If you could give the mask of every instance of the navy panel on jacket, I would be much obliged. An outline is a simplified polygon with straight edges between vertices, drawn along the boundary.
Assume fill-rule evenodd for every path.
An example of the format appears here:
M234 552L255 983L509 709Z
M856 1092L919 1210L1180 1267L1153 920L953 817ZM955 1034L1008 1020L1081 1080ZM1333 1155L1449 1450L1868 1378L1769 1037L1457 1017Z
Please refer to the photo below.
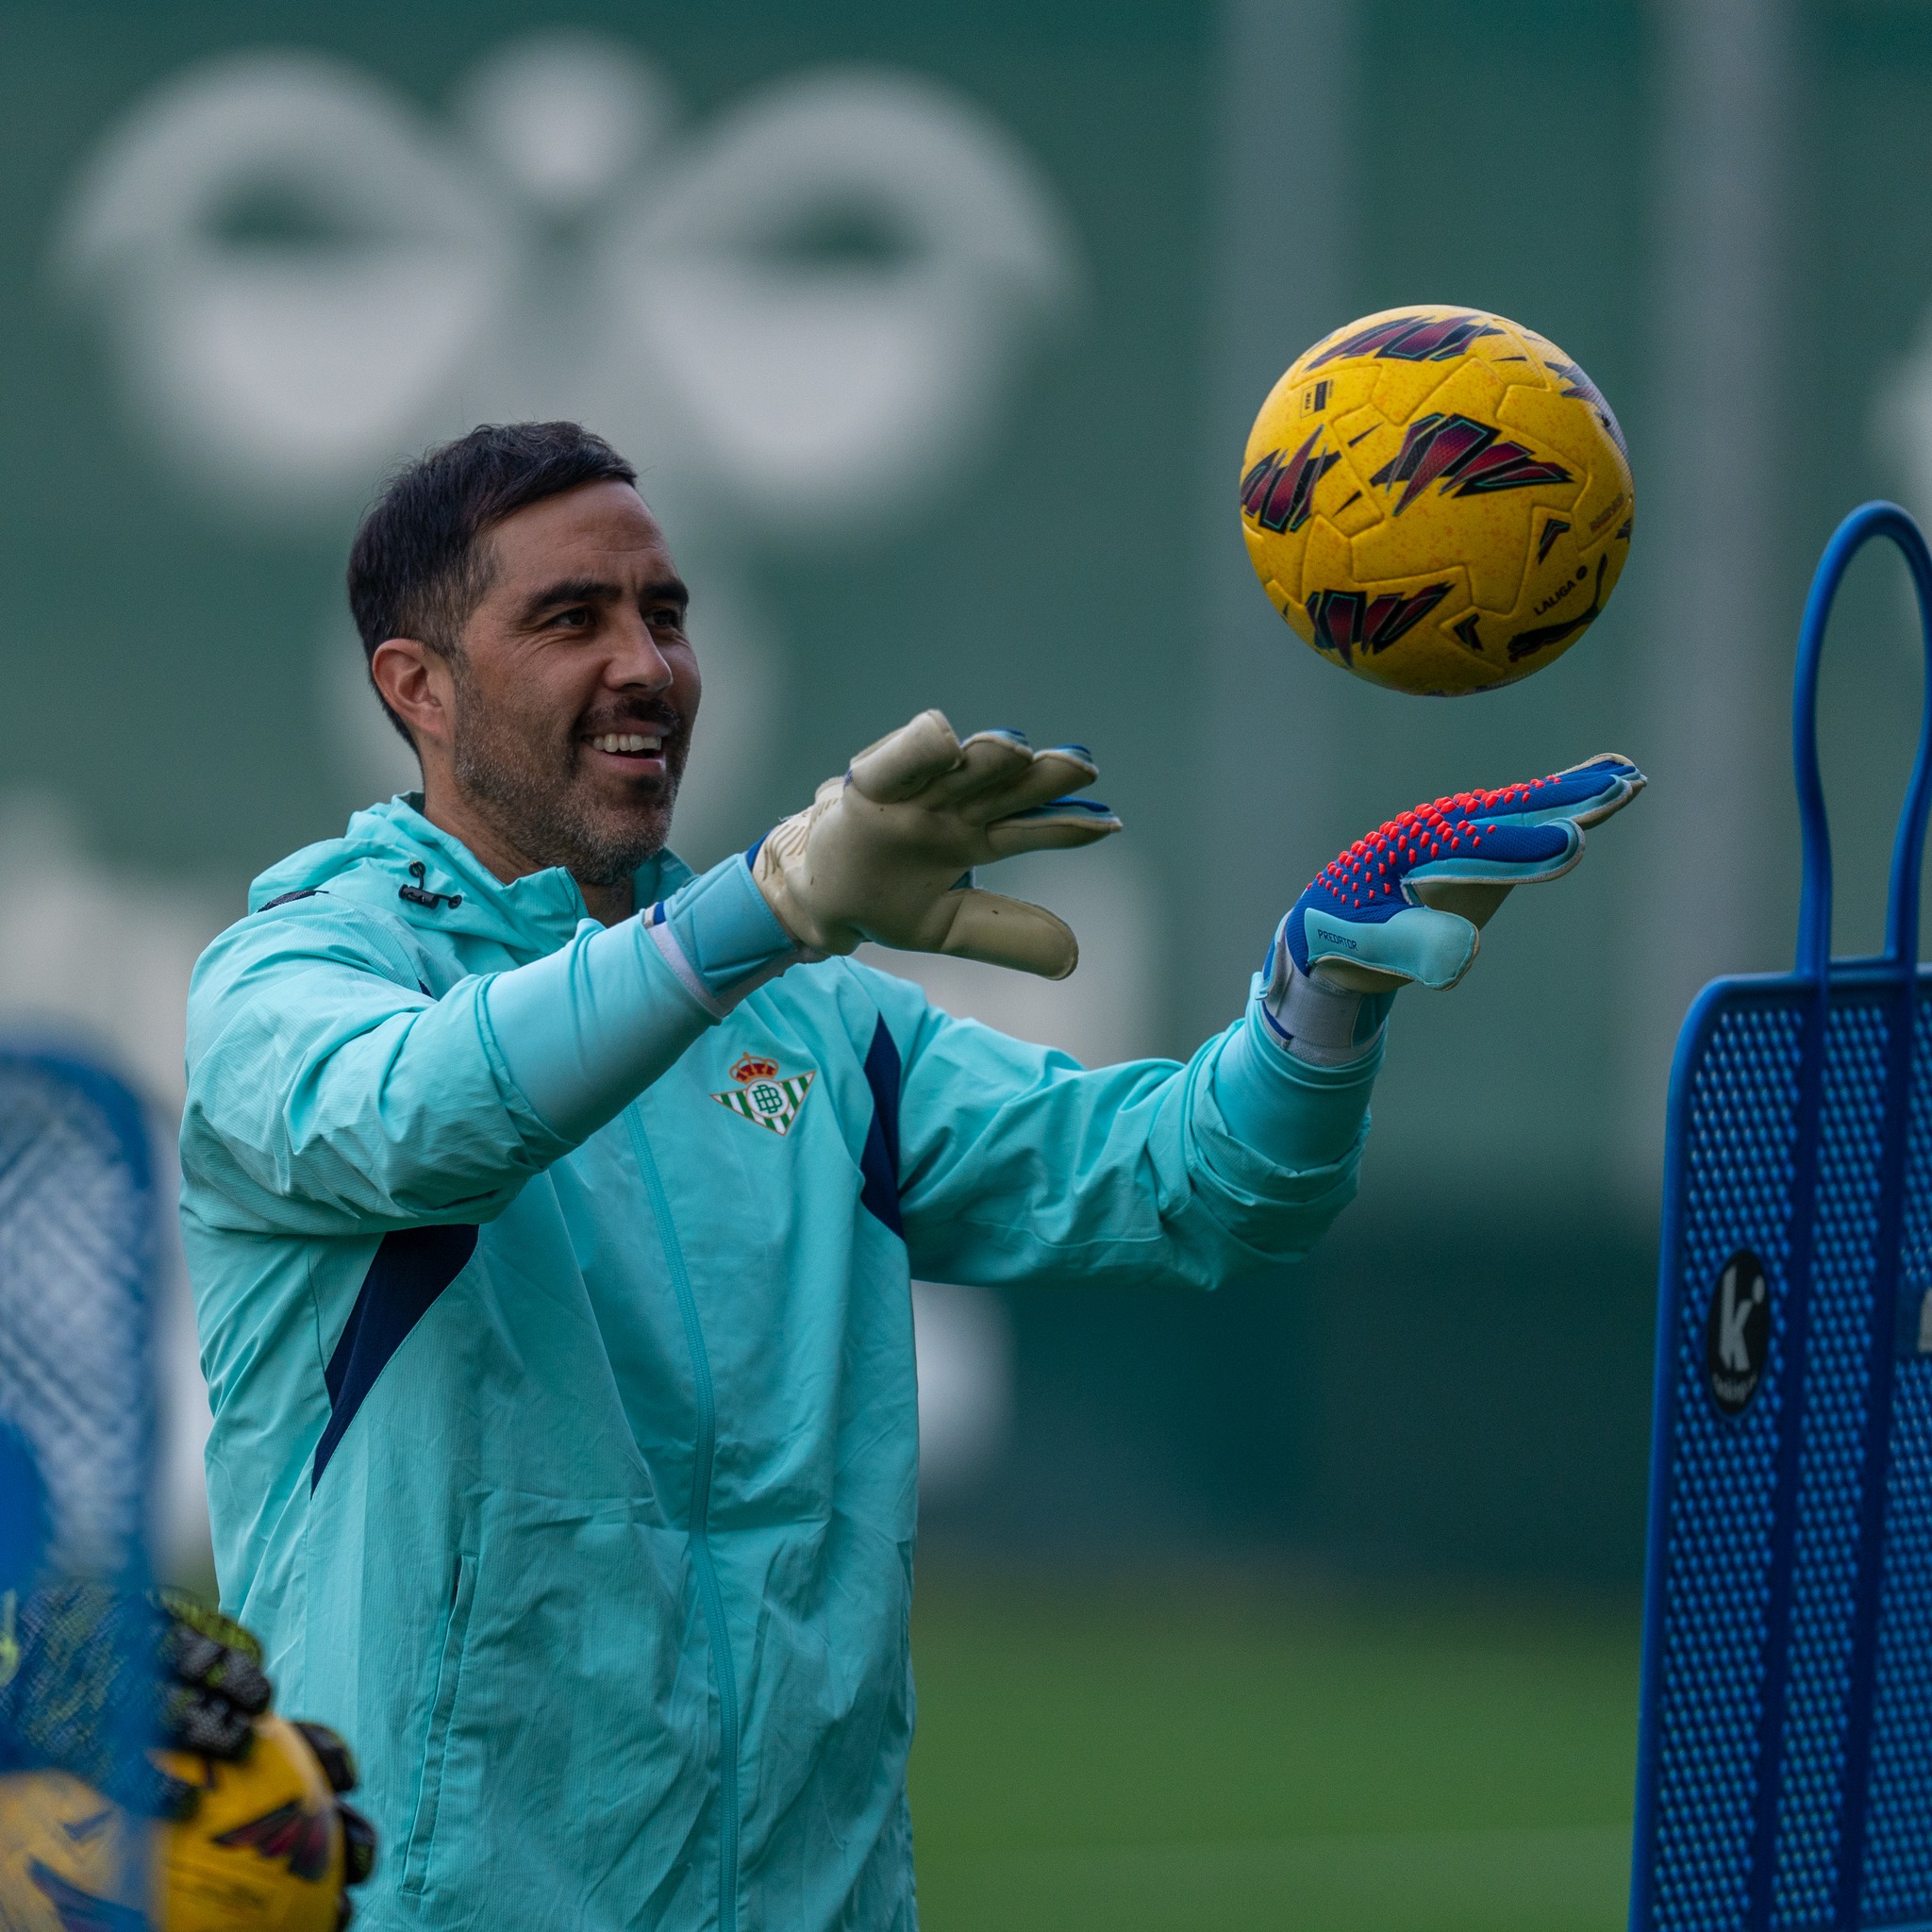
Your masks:
M863 1178L862 1204L889 1231L905 1238L899 1202L899 1111L902 1067L900 1057L883 1017L879 1018L863 1067L874 1106L860 1161Z
M311 1486L318 1484L334 1452L377 1377L421 1318L467 1264L477 1244L478 1227L473 1224L425 1226L391 1232L384 1238L374 1257L340 1341L325 1372L332 1413L316 1449Z

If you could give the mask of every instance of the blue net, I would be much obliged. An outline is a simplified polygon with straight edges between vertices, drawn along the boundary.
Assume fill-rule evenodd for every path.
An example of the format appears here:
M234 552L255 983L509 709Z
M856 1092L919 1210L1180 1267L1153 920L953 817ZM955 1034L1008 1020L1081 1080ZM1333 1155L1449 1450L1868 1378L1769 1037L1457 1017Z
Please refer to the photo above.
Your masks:
M136 1102L111 1076L76 1059L0 1048L0 1793L8 1825L0 1834L0 1924L140 1925L142 1917L75 1890L74 1910L59 1909L64 1878L41 1861L65 1846L59 1830L99 1830L100 1806L89 1793L48 1824L33 1802L6 1792L49 1763L71 1767L75 1720L92 1708L92 1683L46 1675L36 1649L46 1591L68 1579L93 1579L127 1591L144 1586L156 1402L150 1340L157 1228L144 1124ZM133 1770L149 1739L144 1701L108 1705L92 1725L99 1785ZM112 1897L140 1899L146 1887L144 1838L108 1834L90 1872Z
M0 1542L21 1563L37 1534L46 1539L42 1563L66 1574L132 1581L142 1576L156 1423L150 1333L156 1227L147 1147L139 1107L109 1075L70 1058L0 1051L0 1424L13 1479L0 1481Z
M1740 1924L1751 1860L1752 1789L1770 1571L1780 1391L1775 1375L1734 1416L1701 1399L1708 1352L1705 1308L1687 1301L1669 1326L1667 1344L1675 1388L1690 1391L1684 1426L1673 1437L1668 1543L1661 1578L1663 1616L1655 1656L1657 1842L1651 1854L1658 1926L1729 1926ZM1789 1262L1801 1019L1787 1008L1759 1000L1713 1015L1711 1048L1690 1081L1684 1251L1686 1274L1715 1285L1731 1256L1746 1250L1760 1257L1774 1280ZM1783 1299L1774 1296L1770 1362L1774 1368L1783 1348Z
M1679 1148L1660 1333L1662 1455L1655 1518L1637 1924L1660 1929L1837 1926L1841 1897L1857 1894L1860 1926L1932 1919L1932 1324L1918 1319L1932 1277L1932 1051L1913 1057L1904 1212L1886 1212L1890 1117L1889 991L1836 990L1824 1023L1816 1127L1807 1148L1805 1041L1817 995L1799 982L1740 981L1710 990L1681 1068ZM1738 1371L1751 1390L1732 1388L1723 1355L1725 1275L1740 1253L1761 1263L1767 1289L1762 1360ZM1875 1369L1901 1348L1885 1411L1874 1407ZM1932 986L1922 982L1916 1032L1932 1046ZM1874 1529L1883 1587L1863 1584Z
M1880 1587L1862 1897L1863 1912L1876 1925L1932 1920L1932 1004L1921 1002L1908 1132L1900 1274L1901 1354L1894 1372L1886 1484L1883 1569Z
M1917 964L1919 879L1932 785L1932 622L1927 622L1927 718L1894 849L1886 953L1868 959L1830 959L1830 857L1816 762L1815 691L1824 621L1848 558L1874 535L1898 542L1932 620L1932 556L1904 512L1879 504L1855 512L1826 548L1801 634L1794 735L1806 865L1798 970L1788 975L1720 980L1704 991L1685 1024L1673 1080L1662 1247L1642 1714L1631 1921L1645 1932L1743 1932L1932 1925L1932 974Z

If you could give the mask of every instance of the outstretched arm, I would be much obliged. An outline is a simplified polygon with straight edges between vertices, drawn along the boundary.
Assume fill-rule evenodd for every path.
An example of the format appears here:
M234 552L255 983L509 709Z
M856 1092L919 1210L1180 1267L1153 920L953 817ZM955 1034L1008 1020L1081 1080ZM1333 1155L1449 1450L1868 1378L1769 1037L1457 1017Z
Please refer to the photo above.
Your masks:
M1584 830L1626 804L1644 781L1626 760L1606 758L1530 784L1443 799L1404 814L1353 845L1313 879L1277 928L1241 1019L1182 1067L1159 1060L1086 1072L1068 1059L937 1015L919 1021L906 1085L905 1217L916 1272L942 1278L986 1281L1115 1278L1208 1286L1304 1254L1351 1197L1393 993L1412 981L1443 990L1458 982L1476 955L1479 928L1514 886L1559 877L1581 858Z
M1248 1016L1217 1066L1217 1088L1243 1135L1259 1147L1307 1126L1308 1103L1284 1100L1283 1074L1305 1087L1307 1068L1343 1072L1365 1065L1379 1042L1395 992L1411 983L1444 991L1459 983L1478 955L1481 930L1515 887L1560 878L1581 862L1586 830L1626 806L1647 781L1631 761L1607 753L1545 778L1496 790L1459 792L1413 808L1353 843L1313 879L1279 924L1254 988ZM1336 1099L1321 1111L1327 1135L1340 1131ZM1336 1080L1324 1089L1337 1097L1348 1083Z
M963 874L1013 852L1085 843L1119 828L1106 808L1059 794L1094 777L1092 763L1073 746L1034 753L1015 732L984 733L962 741L931 711L870 748L749 854L730 858L638 917L606 929L587 920L568 944L527 966L463 981L437 1000L422 986L409 935L393 917L324 891L242 922L215 942L198 966L190 1008L190 1088L182 1141L186 1173L217 1179L202 1198L231 1225L323 1233L491 1218L528 1179L618 1113L751 991L800 961L853 951L863 940L994 960L1056 976L1073 968L1074 936L1044 909L978 891Z

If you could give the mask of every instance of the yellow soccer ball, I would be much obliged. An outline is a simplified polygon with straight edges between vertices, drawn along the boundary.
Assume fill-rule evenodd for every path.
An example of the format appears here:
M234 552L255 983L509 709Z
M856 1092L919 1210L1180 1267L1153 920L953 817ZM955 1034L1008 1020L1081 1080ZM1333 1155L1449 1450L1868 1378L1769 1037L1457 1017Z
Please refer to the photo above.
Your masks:
M1323 339L1297 359L1268 395L1248 439L1241 483L1242 526L1251 561L1271 601L1307 643L1360 677L1410 693L1451 695L1513 683L1545 667L1571 646L1605 607L1622 571L1632 537L1634 489L1623 436L1607 402L1581 368L1543 336L1494 314L1438 304L1381 310Z
M203 1793L193 1817L182 1824L155 1825L137 1821L77 1780L58 1773L34 1772L0 1776L0 1924L9 1932L336 1932L343 1890L343 1845L332 1791L312 1752L292 1726L270 1715L256 1721L256 1742L245 1763L232 1764L175 1753L157 1753L158 1761Z

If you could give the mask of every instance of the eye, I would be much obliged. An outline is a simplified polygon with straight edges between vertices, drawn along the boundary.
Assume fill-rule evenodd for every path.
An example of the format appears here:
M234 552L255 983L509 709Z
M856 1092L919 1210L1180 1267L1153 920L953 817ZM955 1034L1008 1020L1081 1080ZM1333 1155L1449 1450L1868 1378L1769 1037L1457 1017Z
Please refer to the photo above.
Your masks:
M666 605L652 608L647 614L647 623L654 631L667 631L675 635L681 635L684 629L685 612L680 607Z
M590 629L594 620L594 614L589 606L576 606L558 612L550 621L553 627L580 631Z

